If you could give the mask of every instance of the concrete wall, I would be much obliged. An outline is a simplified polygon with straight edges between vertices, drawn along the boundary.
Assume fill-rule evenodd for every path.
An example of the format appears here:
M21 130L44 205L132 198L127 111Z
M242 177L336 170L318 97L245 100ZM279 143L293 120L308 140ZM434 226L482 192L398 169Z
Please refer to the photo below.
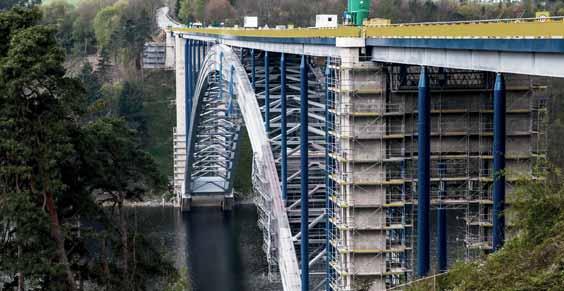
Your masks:
M381 206L386 202L385 195L385 188L378 186L360 186L358 187L354 187L352 191L351 199L354 205L359 207L366 206L370 206L374 207Z
M175 40L175 49L176 61L175 65L176 73L175 75L176 79L176 125L174 135L174 163L175 167L174 172L175 179L174 184L176 193L182 195L184 194L184 178L186 154L186 131L185 108L186 97L185 86L185 73L184 50L185 39L177 38Z

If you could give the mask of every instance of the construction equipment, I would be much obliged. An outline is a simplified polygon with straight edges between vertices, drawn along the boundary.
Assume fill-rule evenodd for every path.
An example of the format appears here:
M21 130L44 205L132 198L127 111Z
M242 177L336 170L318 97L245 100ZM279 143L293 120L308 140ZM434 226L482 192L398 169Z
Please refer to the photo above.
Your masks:
M348 0L348 4L347 9L344 16L344 21L345 25L359 26L363 26L363 21L367 19L370 11L371 0Z

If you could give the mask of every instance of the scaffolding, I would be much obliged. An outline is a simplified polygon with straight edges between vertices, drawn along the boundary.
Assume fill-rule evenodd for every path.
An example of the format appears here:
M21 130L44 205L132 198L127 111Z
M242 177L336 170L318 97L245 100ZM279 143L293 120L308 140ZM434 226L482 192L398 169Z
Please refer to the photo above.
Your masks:
M331 164L328 168L330 180L329 193L331 203L329 208L331 253L330 260L330 283L332 290L384 289L396 286L406 281L411 271L410 262L411 243L408 238L411 232L412 222L408 210L411 206L407 184L405 164L405 117L403 100L390 100L388 81L384 66L366 62L343 63L341 59L330 59L331 76L330 83L330 125L331 141L329 145L329 152Z

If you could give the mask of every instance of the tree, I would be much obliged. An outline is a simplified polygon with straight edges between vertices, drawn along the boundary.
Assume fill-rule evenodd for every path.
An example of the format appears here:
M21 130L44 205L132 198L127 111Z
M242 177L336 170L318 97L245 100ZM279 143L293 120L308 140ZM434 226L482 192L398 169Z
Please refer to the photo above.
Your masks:
M187 23L193 20L193 9L191 0L179 0L178 16L180 20Z
M227 0L209 0L205 8L205 13L208 22L216 22L218 23L226 21L235 16L235 10Z
M96 290L113 290L120 289L143 290L148 280L156 276L161 278L174 269L138 237L129 233L125 214L120 210L117 218L97 205L108 195L121 206L128 199L141 199L146 192L164 188L164 179L159 175L153 159L142 150L138 140L122 120L97 120L93 122L84 118L86 105L85 92L79 80L70 78L63 66L65 55L58 45L53 29L39 24L41 17L38 9L29 10L19 8L6 12L0 12L0 256L0 282L26 290L77 290L76 282L86 280ZM82 225L82 221L98 225L95 231L87 225ZM121 248L109 251L113 245Z
M0 4L0 11L3 10L7 10L13 7L18 7L16 6L23 7L31 7L35 5L41 4L41 0L3 0Z
M60 45L64 48L67 53L70 53L74 46L73 27L76 16L74 12L74 7L65 1L56 1L49 4L41 6L43 17L43 23L55 26L56 32L55 36Z
M121 18L120 11L121 7L125 4L119 2L114 5L106 7L99 11L96 15L93 26L99 48L110 48L117 40L112 38L115 32L119 29L120 19Z
M62 65L65 56L58 47L54 38L54 31L43 26L35 25L39 21L38 14L23 12L23 16L31 16L27 25L13 31L3 42L9 43L8 49L0 62L0 89L2 93L2 139L6 147L4 168L8 170L3 177L11 182L6 183L8 196L14 195L14 199L27 201L29 208L35 203L41 208L29 210L36 212L41 209L46 209L46 214L49 219L49 232L53 241L61 277L66 282L59 287L65 290L75 290L74 279L65 247L65 237L62 229L56 200L64 188L61 172L58 166L57 157L61 158L72 155L73 149L69 143L67 129L73 126L78 104L73 92L80 92L78 83L65 77L65 71ZM9 171L15 167L19 170ZM15 153L12 149L18 149ZM25 152L26 156L20 154Z
M133 82L125 81L121 89L118 102L118 115L126 120L128 128L135 130L139 138L144 142L146 141L147 135L146 116L145 116L143 103L144 95L141 87Z

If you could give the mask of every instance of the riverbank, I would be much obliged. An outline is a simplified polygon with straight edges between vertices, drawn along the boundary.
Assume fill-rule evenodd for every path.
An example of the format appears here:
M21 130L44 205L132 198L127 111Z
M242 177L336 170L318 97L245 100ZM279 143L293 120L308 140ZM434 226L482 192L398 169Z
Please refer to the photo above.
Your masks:
M155 199L151 200L134 202L130 202L128 201L124 203L124 206L129 207L174 207L176 204L174 200L170 201L167 201L163 199ZM248 206L255 205L254 199L252 198L237 198L236 196L235 201L235 206Z

